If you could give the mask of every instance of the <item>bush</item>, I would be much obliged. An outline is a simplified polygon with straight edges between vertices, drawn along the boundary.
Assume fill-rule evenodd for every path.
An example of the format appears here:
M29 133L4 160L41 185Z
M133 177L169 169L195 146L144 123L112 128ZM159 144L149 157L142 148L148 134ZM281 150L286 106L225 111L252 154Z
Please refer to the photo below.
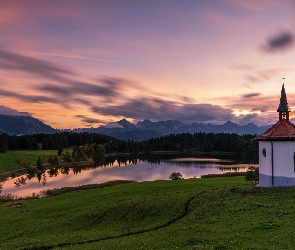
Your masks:
M169 177L169 179L173 180L177 180L182 179L182 174L178 172L173 172Z
M65 152L64 150L61 154L61 157L64 161L68 163L73 162L73 159L71 155L68 151L67 149Z
M0 195L0 202L4 202L11 201L19 199L19 196L9 193L9 194Z
M246 172L245 180L254 182L259 181L259 168L254 166L255 165L250 165Z

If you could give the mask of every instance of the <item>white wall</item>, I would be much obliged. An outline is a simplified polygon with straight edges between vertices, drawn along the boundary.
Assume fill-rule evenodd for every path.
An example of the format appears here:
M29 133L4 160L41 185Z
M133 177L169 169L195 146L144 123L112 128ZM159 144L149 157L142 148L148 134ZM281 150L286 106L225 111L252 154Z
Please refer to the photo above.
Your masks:
M295 150L295 141L259 141L259 171L261 182L260 181L261 186L271 186L271 178L265 178L272 176L272 152L271 154L272 142L273 144L273 177L286 177L284 180L280 179L275 179L276 186L283 185L293 185L295 180L294 161L293 157ZM263 156L263 148L267 149L266 150L266 157Z
M272 169L271 163L272 165L271 158L271 142L269 141L259 141L259 173L262 174L270 176L272 175L272 172L271 167ZM263 156L263 148L267 149L266 150L266 157Z

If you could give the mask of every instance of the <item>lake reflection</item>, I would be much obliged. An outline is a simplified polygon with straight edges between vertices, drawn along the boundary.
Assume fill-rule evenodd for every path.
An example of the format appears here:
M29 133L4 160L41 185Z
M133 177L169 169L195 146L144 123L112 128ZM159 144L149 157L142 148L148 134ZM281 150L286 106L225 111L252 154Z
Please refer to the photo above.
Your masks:
M24 197L32 195L32 193L39 194L40 190L73 186L77 186L87 184L101 183L113 180L130 180L141 181L168 180L171 173L175 172L179 172L186 178L200 177L201 175L212 174L216 174L226 172L245 172L250 164L241 164L227 159L205 158L173 158L170 156L166 156L167 159L138 159L122 157L112 158L107 158L103 165L95 168L90 167L86 168L77 167L71 168L54 168L47 170L42 173L31 176L25 175L14 178L7 179L3 185L2 195L9 193Z

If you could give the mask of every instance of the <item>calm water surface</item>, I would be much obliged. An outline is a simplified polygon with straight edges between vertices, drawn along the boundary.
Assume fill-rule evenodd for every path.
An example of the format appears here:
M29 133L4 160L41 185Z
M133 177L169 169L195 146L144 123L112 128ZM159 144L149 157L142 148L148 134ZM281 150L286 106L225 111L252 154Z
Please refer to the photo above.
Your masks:
M212 158L172 158L174 159L155 160L151 161L137 160L127 161L120 159L113 160L107 165L94 168L89 168L85 169L79 168L55 168L38 175L33 176L24 175L19 177L7 179L3 185L2 195L9 193L24 197L32 195L32 193L39 194L39 192L45 189L49 189L73 186L77 186L87 184L101 183L113 180L128 180L143 181L168 180L171 173L176 172L180 172L185 179L190 178L198 178L202 175L211 174L216 174L226 172L243 172L247 170L249 164L238 163L232 160Z

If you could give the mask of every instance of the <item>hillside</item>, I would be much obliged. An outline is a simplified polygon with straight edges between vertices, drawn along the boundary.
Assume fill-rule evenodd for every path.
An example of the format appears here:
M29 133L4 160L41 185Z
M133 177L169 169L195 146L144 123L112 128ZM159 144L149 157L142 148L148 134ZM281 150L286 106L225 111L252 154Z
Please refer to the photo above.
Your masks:
M221 177L217 178L132 183L97 189L73 192L54 197L34 200L24 200L2 203L0 207L1 216L0 239L0 249L24 249L28 250L39 249L57 249L61 250L96 249L262 249L292 249L295 243L293 235L293 213L295 209L294 194L294 188L259 188L245 181L243 177Z
M21 135L19 134L29 135L41 133L51 134L56 132L56 130L37 119L29 116L14 116L0 115L0 132L5 133L11 135Z

